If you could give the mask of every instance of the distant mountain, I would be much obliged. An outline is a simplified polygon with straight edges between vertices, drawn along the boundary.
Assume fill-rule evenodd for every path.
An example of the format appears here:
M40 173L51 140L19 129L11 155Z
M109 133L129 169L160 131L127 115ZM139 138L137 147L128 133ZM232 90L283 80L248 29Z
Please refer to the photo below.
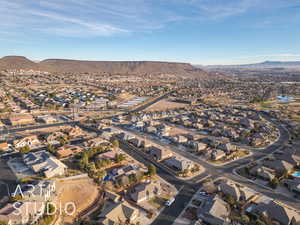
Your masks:
M264 62L252 64L231 65L215 65L207 66L195 65L195 67L200 68L206 68L210 69L217 68L221 69L224 68L224 69L229 68L262 68L260 69L267 68L300 68L300 61L264 61Z
M300 61L266 61L258 64L263 65L268 65L275 66L273 65L278 66L300 66ZM254 65L256 64L251 64Z
M182 76L208 76L207 72L201 69L195 67L190 64L186 63L163 62L149 61L84 61L78 60L56 59L48 59L38 62L34 62L22 56L7 56L0 59L0 70L9 69L31 69L52 72L95 72L115 74L172 74Z
M38 65L34 62L30 60L25 57L21 56L6 56L0 59L0 69L38 69Z

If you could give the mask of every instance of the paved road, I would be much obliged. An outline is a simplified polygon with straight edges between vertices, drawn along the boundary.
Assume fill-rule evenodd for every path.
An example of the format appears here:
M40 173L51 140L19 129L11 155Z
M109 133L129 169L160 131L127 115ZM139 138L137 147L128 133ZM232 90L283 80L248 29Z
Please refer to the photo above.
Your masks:
M133 110L129 111L129 113L139 112L158 102L164 98L168 96L172 93L173 93L173 91L169 91L171 92L168 92L165 94L149 102Z

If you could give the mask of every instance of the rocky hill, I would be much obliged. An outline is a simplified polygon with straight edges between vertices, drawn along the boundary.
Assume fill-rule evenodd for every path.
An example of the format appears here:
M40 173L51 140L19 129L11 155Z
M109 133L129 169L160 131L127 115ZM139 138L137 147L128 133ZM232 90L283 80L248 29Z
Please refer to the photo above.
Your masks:
M199 76L208 76L207 72L206 72L201 69L193 67L191 64L185 63L162 62L146 61L83 61L77 60L55 59L49 59L39 62L34 62L22 56L7 56L0 59L0 70L7 69L31 69L52 72L95 72L115 74L172 74L182 76L192 75Z
M30 60L25 57L21 56L7 56L0 59L0 69L33 69L35 70L39 68L37 64L34 62Z

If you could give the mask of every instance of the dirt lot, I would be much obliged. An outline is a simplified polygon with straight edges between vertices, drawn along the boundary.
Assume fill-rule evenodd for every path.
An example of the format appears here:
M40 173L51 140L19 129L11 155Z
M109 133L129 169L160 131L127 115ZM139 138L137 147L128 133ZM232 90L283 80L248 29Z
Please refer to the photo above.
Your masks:
M189 105L187 104L174 102L163 99L163 100L160 101L152 105L144 111L150 112L148 111L163 111L176 108L186 107Z
M165 124L172 127L169 132L170 136L181 135L187 134L192 133L187 130L182 129L178 127L174 126L170 124Z
M33 134L33 135L37 133L37 132L41 132L42 134L42 132L49 133L59 131L62 129L66 129L72 127L70 126L56 126L58 127L53 127L43 128L32 130L24 131L28 134Z
M76 208L76 213L72 216L64 216L63 220L65 225L73 224L73 221L76 216L79 213L90 206L97 197L98 197L99 191L97 187L90 178L82 178L84 179L69 180L61 181L57 181L56 185L57 195L56 204L57 204L61 203L63 207L69 202L73 202L75 204ZM72 208L69 210L72 211Z

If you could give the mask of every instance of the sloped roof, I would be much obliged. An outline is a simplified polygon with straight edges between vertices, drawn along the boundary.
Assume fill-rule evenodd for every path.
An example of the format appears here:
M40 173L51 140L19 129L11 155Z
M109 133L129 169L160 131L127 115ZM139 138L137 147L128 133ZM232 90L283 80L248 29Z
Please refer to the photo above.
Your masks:
M128 204L129 203L124 202L122 203L110 203L105 205L104 209L100 215L99 215L101 223L107 225L113 225L119 223L120 221L124 222L128 220L128 219L131 220L138 212L139 211Z

